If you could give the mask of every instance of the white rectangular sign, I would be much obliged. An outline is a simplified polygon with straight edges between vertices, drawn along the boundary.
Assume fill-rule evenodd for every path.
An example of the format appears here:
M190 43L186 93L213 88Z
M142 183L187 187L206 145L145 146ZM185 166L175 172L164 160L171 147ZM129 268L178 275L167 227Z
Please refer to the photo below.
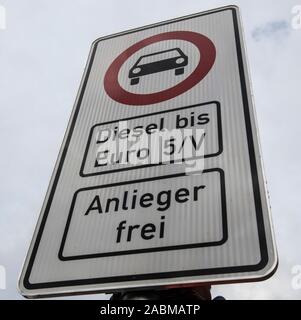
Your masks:
M20 291L24 296L31 297L94 292L110 292L140 288L163 287L196 283L226 283L266 279L277 269L277 259L264 178L239 14L237 7L229 6L128 31L98 39L93 43L83 78L64 139L19 282Z

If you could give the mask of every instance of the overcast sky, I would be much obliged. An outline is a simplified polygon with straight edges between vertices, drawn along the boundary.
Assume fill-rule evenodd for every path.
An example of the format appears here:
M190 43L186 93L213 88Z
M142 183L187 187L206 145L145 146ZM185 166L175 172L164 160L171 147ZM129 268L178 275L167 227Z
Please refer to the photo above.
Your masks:
M293 5L301 5L301 0L258 1L168 0L110 0L106 1L78 0L51 1L39 0L0 0L0 4L6 9L6 30L0 30L0 140L1 147L0 169L0 265L5 267L7 275L7 290L0 290L0 299L22 299L17 290L17 280L45 194L85 65L91 42L101 36L152 23L230 4L237 4L241 9L244 27L264 161L271 200L272 212L280 263L277 273L269 280L252 284L236 284L213 287L213 295L222 295L230 299L301 298L301 290L294 290L291 285L293 265L301 265L301 251L299 247L301 236L301 175L300 171L301 103L300 77L301 73L301 29L295 31L291 26ZM99 295L88 298L104 298Z

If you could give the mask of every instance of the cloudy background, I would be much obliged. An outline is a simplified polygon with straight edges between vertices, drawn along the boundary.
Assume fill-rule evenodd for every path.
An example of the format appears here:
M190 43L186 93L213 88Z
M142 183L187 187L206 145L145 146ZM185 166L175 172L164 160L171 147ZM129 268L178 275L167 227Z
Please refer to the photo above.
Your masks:
M229 299L301 299L301 290L292 289L292 268L296 265L301 265L301 194L300 151L301 125L301 29L296 30L291 27L293 6L301 4L301 0L258 1L166 0L109 0L105 1L79 0L50 1L40 0L0 0L0 4L6 9L6 30L0 30L0 221L0 265L5 266L7 277L7 290L0 290L0 299L22 299L17 290L17 280L33 231L71 111L92 41L99 37L124 30L229 4L237 4L241 9L243 20L265 166L271 200L273 218L280 261L277 273L269 280L252 284L236 284L213 287L213 295L223 295ZM96 295L88 298L101 299L104 295Z

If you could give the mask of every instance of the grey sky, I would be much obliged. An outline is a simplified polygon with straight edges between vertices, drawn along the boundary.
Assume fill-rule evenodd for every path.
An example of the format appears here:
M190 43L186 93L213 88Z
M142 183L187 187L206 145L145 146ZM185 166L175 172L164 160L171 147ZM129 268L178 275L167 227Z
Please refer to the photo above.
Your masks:
M276 37L281 38L289 35L289 32L291 27L287 21L283 20L279 20L277 21L268 22L262 26L257 27L253 30L252 35L253 38L258 41L263 40L269 38L274 38Z
M294 265L301 265L301 253L299 249L301 221L301 176L299 167L301 126L300 74L301 68L301 30L291 29L292 7L298 4L298 0L262 1L237 1L161 0L126 0L94 1L74 0L54 1L28 0L24 1L10 0L0 0L0 4L6 8L7 30L0 30L0 141L2 149L0 160L0 264L7 269L7 290L0 290L0 299L21 299L16 289L18 277L46 191L77 91L92 40L101 36L124 30L229 4L237 4L241 8L262 147L267 178L280 263L277 273L269 280L257 283L216 286L212 293L235 299L287 298L301 299L301 290L292 290L291 283L292 278L291 269Z

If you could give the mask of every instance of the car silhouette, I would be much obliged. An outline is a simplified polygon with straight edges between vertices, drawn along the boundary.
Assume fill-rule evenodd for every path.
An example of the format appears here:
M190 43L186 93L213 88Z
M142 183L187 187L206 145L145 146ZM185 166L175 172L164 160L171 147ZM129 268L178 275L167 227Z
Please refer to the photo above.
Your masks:
M129 79L131 79L130 84L134 85L138 84L141 76L143 76L168 70L175 69L175 75L180 75L184 73L184 68L188 63L188 57L184 54L182 50L178 48L175 48L167 50L153 53L146 55L141 56L132 67L129 72Z

